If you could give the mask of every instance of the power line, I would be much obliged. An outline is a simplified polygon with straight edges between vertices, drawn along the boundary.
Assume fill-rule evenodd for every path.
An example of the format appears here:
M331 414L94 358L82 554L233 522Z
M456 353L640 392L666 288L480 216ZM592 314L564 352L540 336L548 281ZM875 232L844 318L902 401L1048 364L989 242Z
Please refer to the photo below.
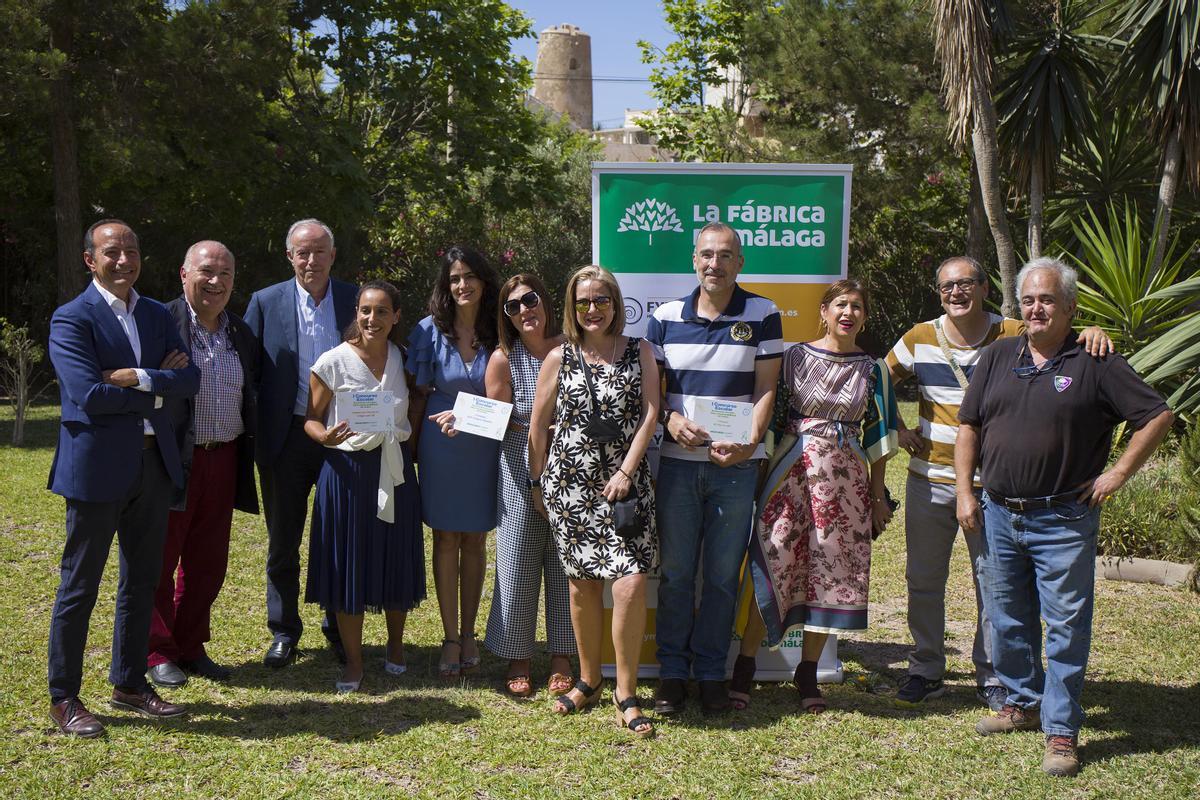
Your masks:
M576 80L607 83L651 83L649 78L614 76L591 76L590 78L579 74L563 73L538 73L534 72L532 76L536 79L540 77L545 80Z

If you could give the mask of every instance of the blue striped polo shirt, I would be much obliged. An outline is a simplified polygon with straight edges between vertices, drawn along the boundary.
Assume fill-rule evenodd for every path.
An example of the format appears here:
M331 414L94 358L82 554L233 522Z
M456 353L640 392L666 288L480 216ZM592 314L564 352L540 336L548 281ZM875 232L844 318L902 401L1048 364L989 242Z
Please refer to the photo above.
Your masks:
M689 296L658 306L649 320L645 338L652 345L656 359L662 368L666 384L665 406L693 418L696 398L707 398L749 402L753 399L756 361L782 358L783 340L781 316L774 302L735 286L729 305L715 320L709 320L696 315L699 287ZM708 453L702 449L689 451L665 436L661 452L662 456L706 462ZM753 457L765 457L764 447L760 444Z

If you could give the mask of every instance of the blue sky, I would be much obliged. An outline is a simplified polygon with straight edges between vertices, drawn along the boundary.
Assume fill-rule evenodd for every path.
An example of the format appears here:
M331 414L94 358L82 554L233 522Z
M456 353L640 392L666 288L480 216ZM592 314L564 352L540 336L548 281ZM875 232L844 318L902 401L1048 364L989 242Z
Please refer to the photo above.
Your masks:
M575 24L591 37L593 75L602 78L648 78L650 67L642 63L637 41L644 38L660 47L673 40L673 35L663 19L661 4L654 0L507 0L532 20L535 34L546 28L564 23ZM649 82L600 80L593 83L593 119L605 127L620 127L626 108L644 109L656 105L648 95ZM536 39L528 38L514 42L513 51L536 65Z

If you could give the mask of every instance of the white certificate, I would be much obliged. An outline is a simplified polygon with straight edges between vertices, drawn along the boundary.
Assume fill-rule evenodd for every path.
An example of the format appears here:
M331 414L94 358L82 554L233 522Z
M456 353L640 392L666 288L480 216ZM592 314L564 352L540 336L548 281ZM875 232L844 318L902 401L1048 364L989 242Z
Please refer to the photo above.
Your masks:
M513 408L513 404L463 392L459 392L453 409L455 430L497 440L504 440L509 419Z
M335 395L335 422L348 421L349 429L355 433L391 433L395 431L395 400L393 391L374 391L370 392L338 391Z
M745 444L751 443L751 428L753 407L752 403L715 399L695 398L693 421L708 432L712 440Z

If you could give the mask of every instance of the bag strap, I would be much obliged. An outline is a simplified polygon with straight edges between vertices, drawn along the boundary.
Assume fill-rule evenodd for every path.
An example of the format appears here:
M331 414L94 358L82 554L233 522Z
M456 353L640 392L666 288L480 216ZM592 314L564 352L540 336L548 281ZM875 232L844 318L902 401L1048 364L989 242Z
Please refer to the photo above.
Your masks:
M582 348L576 345L573 348L580 364L588 390L591 413L594 417L598 403L595 387L590 374L589 366L583 355ZM608 462L607 443L603 442L598 442L600 449L601 460L606 470L608 467Z
M934 326L939 345L956 379L960 386L964 391L968 389L969 383L967 378L961 367L954 358L949 342L941 325L941 319L939 318L934 320Z

